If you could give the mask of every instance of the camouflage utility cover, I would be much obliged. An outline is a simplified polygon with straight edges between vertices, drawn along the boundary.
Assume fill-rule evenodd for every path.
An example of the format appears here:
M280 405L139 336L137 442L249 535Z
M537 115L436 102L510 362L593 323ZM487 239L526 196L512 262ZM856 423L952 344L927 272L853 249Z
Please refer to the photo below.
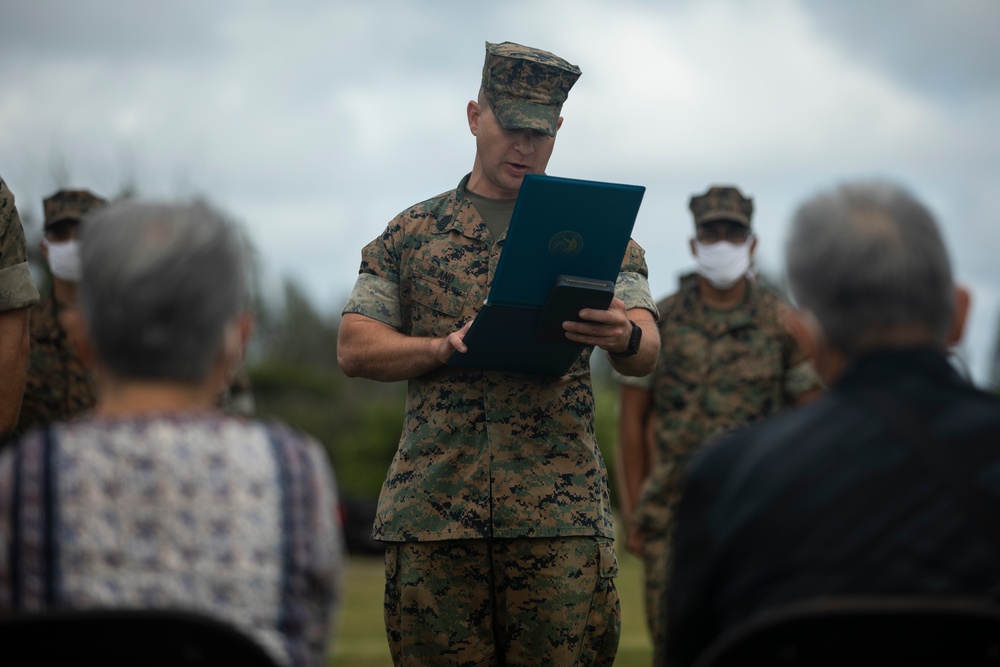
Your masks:
M50 290L40 305L32 311L30 325L30 358L21 412L16 432L25 433L32 427L59 420L65 420L90 411L96 403L96 395L92 377L78 357L59 316L59 308Z
M32 306L39 301L39 294L32 278L27 260L25 238L13 195L1 177L0 180L0 311L13 310Z
M410 541L496 537L529 537L587 535L609 537L613 535L606 470L594 435L594 406L589 363L590 349L583 350L566 375L558 378L481 371L445 366L409 381L403 432L381 494L373 536L384 541ZM486 225L466 194L467 175L457 189L414 206L391 221L383 235L363 248L360 275L343 312L368 316L411 336L443 337L475 318L486 298L507 234L493 244ZM615 293L630 308L656 309L649 292L643 249L629 241Z
M43 201L44 215L44 225L45 229L58 222L64 220L82 220L86 214L108 203L106 199L100 197L85 189L65 189L57 192Z
M506 129L533 129L555 137L560 111L570 90L581 74L580 68L549 52L509 42L494 44L487 42L482 79L483 92L500 125Z
M720 220L727 220L741 223L750 227L753 210L753 200L744 196L736 187L728 186L712 186L704 195L694 196L690 199L689 207L694 216L695 224Z
M693 451L712 438L733 429L767 417L788 406L799 397L819 387L819 380L805 354L785 327L785 304L751 280L744 305L730 311L709 311L698 297L698 280L694 274L682 278L680 291L659 303L661 347L652 387L652 406L654 421L654 468L637 505L637 518L646 534L667 534L679 499L681 482L686 465Z

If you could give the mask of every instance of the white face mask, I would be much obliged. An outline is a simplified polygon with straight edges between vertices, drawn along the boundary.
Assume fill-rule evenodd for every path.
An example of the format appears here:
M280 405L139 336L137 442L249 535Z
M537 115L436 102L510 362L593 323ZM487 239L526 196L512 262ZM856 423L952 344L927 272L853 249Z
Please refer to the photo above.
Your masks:
M750 266L750 252L753 240L751 236L743 244L734 244L727 241L721 241L711 244L703 244L695 240L696 259L698 264L698 273L708 281L715 289L725 290L735 285L747 272Z
M56 277L64 281L76 283L80 281L82 269L79 248L79 242L75 240L64 242L50 242L43 237L42 241L48 251L48 261L51 272Z

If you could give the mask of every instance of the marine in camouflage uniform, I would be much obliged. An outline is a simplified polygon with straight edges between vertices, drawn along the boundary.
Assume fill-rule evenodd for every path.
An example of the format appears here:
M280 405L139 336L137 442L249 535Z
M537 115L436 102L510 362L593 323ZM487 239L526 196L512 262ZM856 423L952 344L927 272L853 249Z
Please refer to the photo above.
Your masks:
M694 451L718 435L763 418L818 392L819 378L784 324L787 305L744 274L731 286L714 289L713 294L731 302L731 307L715 308L704 299L705 290L713 287L697 272L681 278L679 291L658 303L661 348L655 372L648 377L627 382L646 410L633 410L623 403L623 416L645 414L652 421L638 430L651 434L650 465L633 508L632 529L641 536L641 555L644 560L646 611L657 657L665 646L665 600L670 562L670 534L687 462ZM699 237L711 236L708 246L726 239L735 246L745 242L747 256L753 252L750 228L752 202L732 187L716 187L690 201Z
M96 402L95 388L90 372L80 360L66 329L65 316L69 310L76 307L77 282L67 277L61 278L53 272L50 286L31 318L31 347L30 362L22 408L17 430L22 434L35 426L58 420L65 420L91 410ZM106 200L86 190L61 190L44 200L44 224L49 254L57 241L53 235L58 230L59 242L75 239L81 221L87 213L106 204Z
M372 537L386 542L386 626L394 661L398 665L611 665L616 654L621 616L613 580L617 572L606 470L595 439L589 358L592 347L585 347L566 375L557 378L466 369L433 363L428 371L409 376L403 433L381 493ZM411 207L392 220L383 235L364 248L358 281L345 308L338 354L346 373L352 374L344 360L352 330L370 319L415 341L447 338L476 316L488 293L507 234L503 230L496 238L473 201L485 194L468 189L485 151L479 149L475 168L455 189ZM507 43L487 46L482 93L504 129L531 127L554 138L562 102L580 70L551 54ZM656 341L643 249L630 241L615 290L631 317L645 319ZM650 368L656 343L646 351Z
M39 295L30 272L27 260L25 238L13 195L0 176L0 379L0 438L13 429L16 422L23 392L23 385L27 367L28 344L27 327L29 309L39 301Z
M25 386L25 393L17 431L24 433L32 427L57 420L63 420L86 412L93 408L96 402L95 388L89 371L80 360L60 318L63 309L49 290L37 308L33 310L31 320L31 346L29 370Z

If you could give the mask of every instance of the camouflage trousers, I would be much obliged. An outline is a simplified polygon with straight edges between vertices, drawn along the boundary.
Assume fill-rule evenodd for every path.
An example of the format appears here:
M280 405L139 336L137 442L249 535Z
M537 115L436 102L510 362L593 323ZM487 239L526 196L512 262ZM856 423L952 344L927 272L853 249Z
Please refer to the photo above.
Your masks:
M642 558L644 565L644 578L645 607L648 626L654 649L654 665L665 665L666 631L666 600L668 585L668 575L670 564L670 539L663 535L647 535L643 541Z
M621 627L619 597L613 581L617 574L617 562L612 541L591 536L395 543L386 546L385 624L395 667L424 667L438 665L478 667L559 666L611 666L616 655Z

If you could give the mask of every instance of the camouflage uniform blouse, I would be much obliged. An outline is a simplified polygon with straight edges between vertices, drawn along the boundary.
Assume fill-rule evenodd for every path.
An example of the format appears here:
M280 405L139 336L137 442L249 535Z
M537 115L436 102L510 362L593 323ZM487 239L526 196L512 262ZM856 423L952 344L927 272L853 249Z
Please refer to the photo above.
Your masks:
M40 305L32 310L30 327L31 335L30 360L21 412L16 431L23 434L34 426L77 416L92 409L96 402L95 390L91 376L78 357L59 319L58 306L51 290Z
M819 387L819 380L805 354L784 326L782 312L785 304L751 280L744 304L730 311L711 311L699 300L697 275L682 277L680 291L659 302L661 349L651 387L655 434L653 471L640 498L637 517L647 534L666 532L678 498L685 465L695 449L714 436L768 416L793 403L800 396Z
M595 438L588 348L582 352L565 376L557 378L443 367L409 381L403 433L382 489L372 537L386 541L411 541L494 537L613 536L606 469ZM421 203L395 217L382 236L363 248L360 274L344 313L356 313L381 321L410 336L444 337L475 317L488 293L505 238L505 232L494 245L485 224L464 192L468 176L454 190ZM630 308L656 309L649 292L643 249L630 240L616 286L616 294Z
M31 276L27 260L24 234L13 196L1 177L0 180L0 311L14 310L35 305L39 299L39 295Z

